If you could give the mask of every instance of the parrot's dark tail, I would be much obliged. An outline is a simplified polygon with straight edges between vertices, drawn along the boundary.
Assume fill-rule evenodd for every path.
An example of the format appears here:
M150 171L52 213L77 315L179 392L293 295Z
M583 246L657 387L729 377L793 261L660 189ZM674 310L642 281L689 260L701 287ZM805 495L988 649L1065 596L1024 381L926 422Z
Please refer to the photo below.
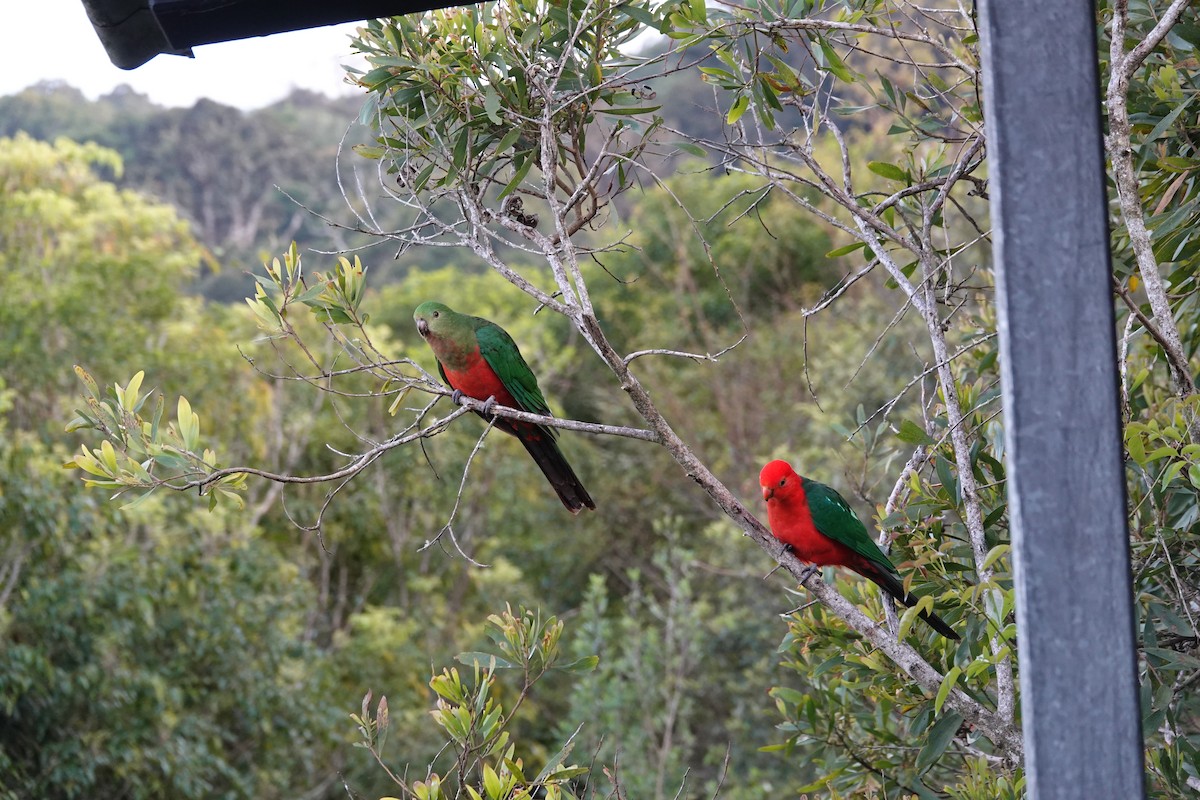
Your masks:
M549 432L540 429L536 431L522 431L518 437L556 492L563 505L573 514L577 514L584 508L594 510L596 505L574 472Z
M894 576L879 570L867 576L897 600L911 609L921 599L911 594L906 594L900 581ZM961 638L947 623L934 613L925 611L921 611L918 616L945 638L957 641Z

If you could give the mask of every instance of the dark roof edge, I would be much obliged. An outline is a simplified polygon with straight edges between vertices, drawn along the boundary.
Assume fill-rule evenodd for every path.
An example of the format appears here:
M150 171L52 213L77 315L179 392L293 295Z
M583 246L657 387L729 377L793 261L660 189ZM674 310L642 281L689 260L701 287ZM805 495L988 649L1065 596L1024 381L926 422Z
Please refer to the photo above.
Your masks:
M191 48L176 48L170 43L149 7L149 0L81 0L90 20L112 63L121 69L130 70L140 66L160 54L171 54L193 57Z

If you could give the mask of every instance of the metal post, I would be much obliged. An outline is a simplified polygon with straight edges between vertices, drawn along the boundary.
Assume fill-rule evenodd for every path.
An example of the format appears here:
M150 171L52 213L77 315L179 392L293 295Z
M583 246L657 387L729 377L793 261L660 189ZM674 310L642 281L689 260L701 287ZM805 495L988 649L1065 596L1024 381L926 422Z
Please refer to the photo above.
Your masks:
M999 327L1008 463L1008 490L1017 595L1021 704L1029 796L1034 799L1143 798L1142 747L1118 395L1114 320L1101 133L1095 7L1085 0L980 0L980 15L995 260L997 265Z

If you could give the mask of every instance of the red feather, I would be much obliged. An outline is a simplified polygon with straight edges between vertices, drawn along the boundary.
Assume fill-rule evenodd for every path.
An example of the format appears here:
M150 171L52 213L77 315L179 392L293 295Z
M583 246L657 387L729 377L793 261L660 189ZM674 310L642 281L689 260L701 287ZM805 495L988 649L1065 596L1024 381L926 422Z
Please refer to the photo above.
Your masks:
M500 378L477 349L469 355L466 370L453 371L443 366L442 370L449 386L460 391L467 396L483 402L494 396L496 404L513 408L521 407L505 386ZM495 421L496 427L508 433L515 435L523 441L540 441L543 435L538 426L528 423L516 422L500 418Z

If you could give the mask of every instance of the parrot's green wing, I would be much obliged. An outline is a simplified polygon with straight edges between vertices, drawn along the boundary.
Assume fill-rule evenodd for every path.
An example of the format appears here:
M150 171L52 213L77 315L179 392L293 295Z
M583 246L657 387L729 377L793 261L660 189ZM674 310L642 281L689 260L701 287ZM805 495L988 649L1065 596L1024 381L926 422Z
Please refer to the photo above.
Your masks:
M486 362L501 380L505 387L525 411L546 416L553 416L533 374L512 338L501 327L481 319L487 324L478 326L475 331L481 354ZM554 429L547 428L548 433L553 437L557 434Z
M803 486L814 525L820 533L846 546L892 575L897 575L896 569L871 537L863 524L837 491L826 485L807 479L803 479Z

